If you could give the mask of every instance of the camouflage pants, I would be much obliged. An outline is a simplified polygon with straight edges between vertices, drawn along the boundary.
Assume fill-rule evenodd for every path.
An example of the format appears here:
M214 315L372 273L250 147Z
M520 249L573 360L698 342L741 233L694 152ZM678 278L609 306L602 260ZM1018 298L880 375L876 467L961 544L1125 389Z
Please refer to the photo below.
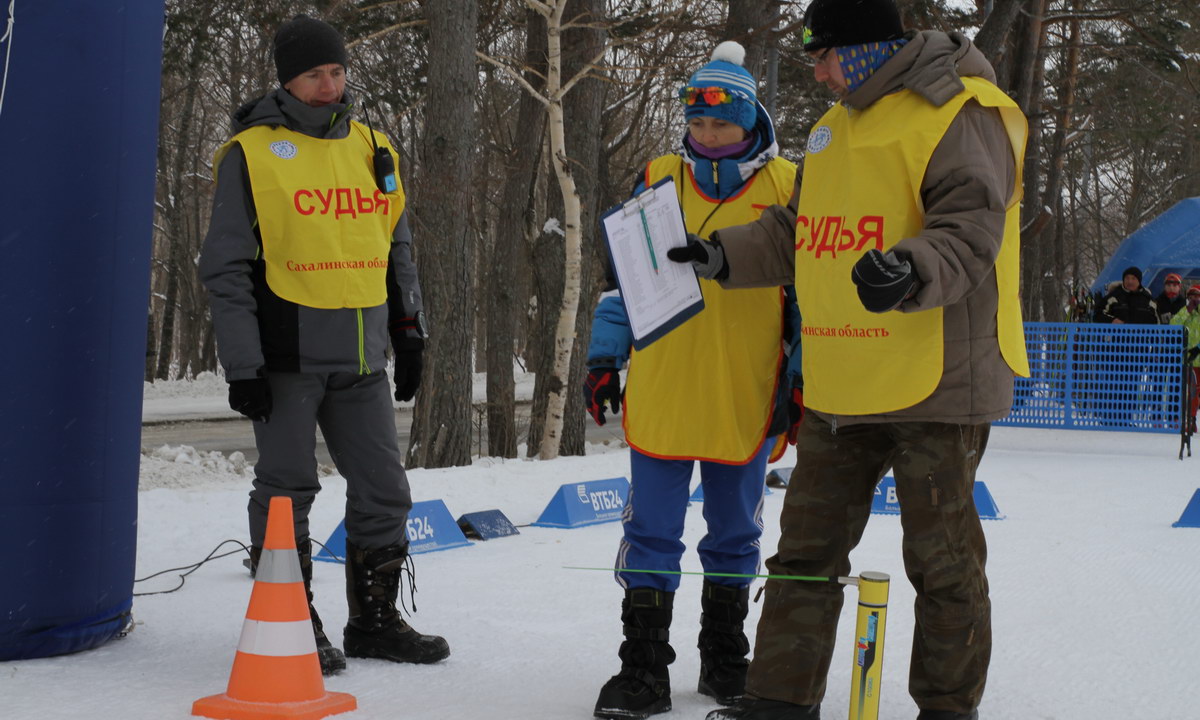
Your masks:
M770 573L819 576L845 576L851 573L849 554L861 539L870 512L875 485L892 467L901 511L905 571L917 594L909 689L919 708L967 713L977 706L983 693L991 650L990 604L985 573L986 544L973 499L975 470L986 446L990 426L935 423L860 424L836 428L810 413L801 425L797 445L797 463L788 486L781 515L782 533L777 553L765 562ZM824 695L843 595L842 586L809 582L768 580L746 691L756 696L804 705L820 703ZM843 648L847 662L852 649Z

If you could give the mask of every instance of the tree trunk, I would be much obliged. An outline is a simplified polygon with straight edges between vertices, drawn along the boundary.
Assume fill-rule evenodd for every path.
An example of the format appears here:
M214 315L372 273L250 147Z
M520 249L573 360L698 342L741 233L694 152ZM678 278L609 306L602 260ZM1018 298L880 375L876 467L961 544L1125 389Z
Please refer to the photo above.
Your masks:
M989 2L990 8L985 8L986 18L974 40L976 45L999 73L1005 50L1009 46L1008 37L1021 10L1028 0L995 0L994 4ZM1001 88L1008 88L1008 82L1002 80L998 83Z
M162 200L163 225L166 229L165 240L169 248L166 270L168 274L155 375L157 379L170 379L170 368L174 354L174 342L182 272L194 274L194 266L183 258L189 254L182 251L187 239L184 205L184 173L187 161L194 160L192 133L199 83L189 82L186 89L170 164L170 174L165 179L166 195ZM188 78L198 77L209 36L201 23L192 37L187 66Z
M1044 85L1044 26L1043 21L1045 0L1031 0L1030 14L1023 17L1017 37L1017 48L1012 60L1013 76L1016 80L1014 91L1010 93L1028 119L1029 135L1024 161L1024 187L1027 200L1022 207L1021 223L1023 230L1020 262L1022 267L1022 296L1024 315L1031 320L1042 320L1039 287L1041 276L1047 268L1041 265L1041 229L1044 224L1038 221L1043 215L1041 173L1042 130L1044 123L1041 102Z
M1057 93L1060 105L1055 131L1050 144L1050 154L1042 203L1044 207L1052 208L1055 221L1042 235L1042 250L1039 264L1043 270L1040 285L1040 302L1044 320L1056 321L1060 319L1063 294L1070 291L1063 248L1066 219L1063 214L1062 179L1069 134L1072 130L1081 41L1078 21L1070 21L1070 39L1061 65L1062 84ZM1081 0L1074 0L1077 10Z
M560 455L584 455L586 422L590 422L578 388L582 386L586 372L586 355L599 288L597 280L602 274L603 251L598 226L601 157L603 146L602 125L591 120L601 117L604 107L604 85L599 79L589 78L579 82L565 98L566 142L571 151L572 165L580 200L580 233L581 237L580 298L572 339L575 345L568 375L566 410ZM595 28L574 28L565 34L564 76L570 77L581 71L601 50L605 41L605 31ZM604 10L604 0L571 0L566 13L572 18L585 14L594 19L602 18Z
M551 8L547 21L548 55L546 94L550 101L547 108L552 162L563 200L564 264L564 281L562 301L554 334L554 363L547 386L547 404L539 457L544 460L557 458L559 454L574 341L574 335L581 289L581 229L582 215L581 200L575 183L573 162L566 141L564 98L562 30L564 13L569 0L559 0Z
M536 311L531 321L531 340L528 350L531 366L535 374L535 385L528 432L527 457L540 457L543 440L550 387L553 375L555 330L557 326L558 310L562 302L564 279L564 244L561 230L543 219L561 217L563 213L562 197L555 184L550 182L549 138L544 142L546 162L542 170L543 180L540 184L542 213L543 225L535 231L531 251Z
M476 84L475 50L478 13L476 0L425 0L422 5L429 27L428 88L420 168L415 205L414 241L419 253L426 312L430 328L422 385L417 397L408 461L411 466L440 467L467 465L471 459L472 325L469 314L473 305L473 235L469 222L476 124L474 103Z
M744 66L754 78L762 78L767 55L774 42L772 30L778 15L778 0L734 0L729 3L727 19L721 35L722 40L734 40L740 43L746 50Z
M533 194L542 143L545 113L542 104L529 93L522 92L518 104L515 139L505 156L505 179L488 270L486 341L487 361L487 442L489 455L510 458L516 457L518 440L515 417L515 396L513 364L517 322L526 310L527 296L519 291L525 284L513 281L529 267L526 236L533 207ZM536 72L546 64L546 31L542 16L532 11L526 11L526 80L537 87Z

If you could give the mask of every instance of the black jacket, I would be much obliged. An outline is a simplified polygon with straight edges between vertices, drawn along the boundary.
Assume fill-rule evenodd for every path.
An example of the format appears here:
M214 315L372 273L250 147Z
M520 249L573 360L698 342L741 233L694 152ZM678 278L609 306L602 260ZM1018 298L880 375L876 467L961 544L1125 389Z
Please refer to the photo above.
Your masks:
M1132 292L1126 290L1118 283L1116 287L1109 291L1102 301L1098 314L1097 321L1111 323L1115 320L1131 324L1159 324L1158 311L1155 302L1146 287L1140 287Z
M1160 321L1160 324L1169 324L1172 317L1186 305L1186 298L1184 293L1180 292L1173 298L1168 297L1165 291L1155 298L1155 302Z

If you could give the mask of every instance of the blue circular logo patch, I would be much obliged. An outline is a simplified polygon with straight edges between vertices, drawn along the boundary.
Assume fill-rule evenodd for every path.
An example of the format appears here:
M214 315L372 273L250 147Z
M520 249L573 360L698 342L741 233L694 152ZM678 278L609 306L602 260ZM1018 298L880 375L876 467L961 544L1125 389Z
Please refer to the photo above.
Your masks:
M269 147L272 152L281 159L290 159L296 156L297 152L297 148L292 142L284 140L272 143Z
M832 132L828 126L819 126L812 131L808 139L807 148L807 152L812 153L818 153L828 147L832 140Z

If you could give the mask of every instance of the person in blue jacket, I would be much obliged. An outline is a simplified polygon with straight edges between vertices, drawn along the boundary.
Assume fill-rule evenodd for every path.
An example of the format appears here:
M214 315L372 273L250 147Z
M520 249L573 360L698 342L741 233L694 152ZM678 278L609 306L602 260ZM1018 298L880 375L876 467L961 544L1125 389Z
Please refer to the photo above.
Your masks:
M625 638L620 647L621 670L602 687L593 713L599 718L642 718L671 709L668 666L676 657L668 638L684 545L681 541L694 466L699 462L707 533L697 547L704 571L738 576L709 575L703 583L698 691L728 705L743 695L749 643L742 626L748 610L749 576L759 571L765 468L773 452L781 455L789 428L799 423L803 408L799 366L800 319L793 289L724 290L714 280L700 279L705 310L651 344L636 350L621 293L614 287L602 296L594 317L583 395L589 412L597 424L606 424L605 410L624 411L623 426L631 451L631 484L616 563L616 581L625 589L621 616ZM724 42L678 93L688 125L678 151L650 161L635 193L669 177L674 182L689 233L704 237L721 228L755 220L767 206L787 204L795 185L796 165L780 157L771 118L756 97L756 81L742 65L745 50L735 42ZM619 370L628 366L624 393Z

